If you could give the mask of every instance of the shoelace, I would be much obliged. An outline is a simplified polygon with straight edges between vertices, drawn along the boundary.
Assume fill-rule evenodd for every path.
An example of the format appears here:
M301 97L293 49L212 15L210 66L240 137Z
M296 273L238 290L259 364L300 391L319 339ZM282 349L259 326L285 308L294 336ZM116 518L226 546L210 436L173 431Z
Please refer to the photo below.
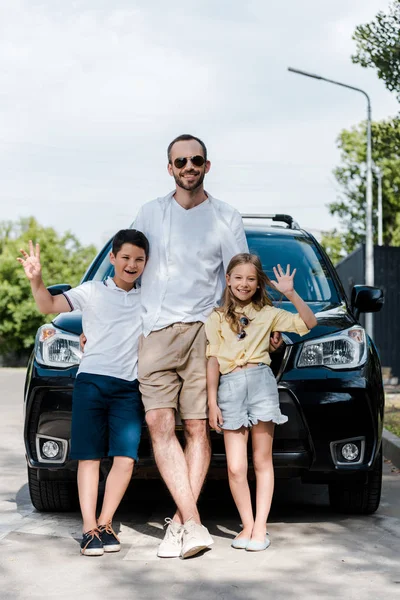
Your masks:
M90 530L83 535L86 537L90 537L87 542L83 549L84 550L86 550L87 546L92 542L95 537L97 537L100 542L101 540L99 534L99 529L97 528L93 528L95 529Z
M105 531L107 534L112 535L118 540L118 543L120 541L118 537L114 531L112 527L111 521L103 525L99 525L98 528L100 532L101 532Z
M195 531L196 527L196 523L195 522L191 522L187 524L185 524L183 529L188 539L192 539L196 537L196 533Z
M165 518L164 529L166 529L168 533L168 537L180 539L182 534L182 530L177 531L172 527L173 526L169 527L171 524L175 524L173 520L170 518Z

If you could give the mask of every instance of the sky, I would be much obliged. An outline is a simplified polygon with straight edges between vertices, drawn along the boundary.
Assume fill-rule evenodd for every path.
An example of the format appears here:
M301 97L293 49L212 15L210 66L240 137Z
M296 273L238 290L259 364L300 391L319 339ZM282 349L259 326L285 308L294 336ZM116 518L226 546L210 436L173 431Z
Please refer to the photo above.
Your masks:
M12 220L33 215L44 226L54 226L58 232L73 231L83 243L93 243L99 248L116 231L131 224L141 204L172 191L174 182L167 173L166 147L175 136L188 132L205 140L212 165L206 180L206 190L244 212L289 213L307 230L328 230L339 225L326 206L336 199L338 191L332 171L341 159L335 142L341 130L355 125L366 117L366 102L362 94L287 72L288 65L365 89L371 95L373 119L378 120L397 114L399 105L374 72L351 63L356 44L351 40L355 27L372 19L379 10L387 10L389 0L337 0L325 3L318 0L245 0L164 1L160 0L0 0L0 220Z

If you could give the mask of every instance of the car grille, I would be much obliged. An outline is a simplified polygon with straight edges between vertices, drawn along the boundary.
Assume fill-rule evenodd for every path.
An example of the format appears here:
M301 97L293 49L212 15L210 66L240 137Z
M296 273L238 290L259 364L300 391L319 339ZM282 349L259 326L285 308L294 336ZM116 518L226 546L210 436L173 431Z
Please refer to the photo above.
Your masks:
M288 422L275 428L275 434L273 448L273 452L309 452L309 447L307 430L297 404L290 392L284 389L279 390L281 410L282 413L288 416ZM224 435L211 431L212 455L212 459L219 463L223 460L225 463L225 452L223 436ZM153 459L153 455L150 437L147 428L143 427L141 440L138 453L141 461L148 459ZM181 426L177 426L176 433L179 440L184 447L184 434ZM249 455L251 464L251 441L249 438Z

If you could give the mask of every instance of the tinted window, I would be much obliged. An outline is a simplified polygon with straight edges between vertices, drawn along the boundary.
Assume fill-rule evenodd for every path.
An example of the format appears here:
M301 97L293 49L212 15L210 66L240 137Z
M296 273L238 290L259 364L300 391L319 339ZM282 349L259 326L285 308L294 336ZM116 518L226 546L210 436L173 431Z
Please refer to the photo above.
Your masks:
M295 289L306 302L315 302L328 301L332 303L339 302L336 289L326 265L318 249L311 240L301 236L277 235L273 232L248 232L247 237L250 251L260 257L264 270L271 279L275 279L272 268L279 263L284 269L289 263L291 268L296 268L295 283ZM271 296L276 300L280 299L280 294L274 291L270 291Z

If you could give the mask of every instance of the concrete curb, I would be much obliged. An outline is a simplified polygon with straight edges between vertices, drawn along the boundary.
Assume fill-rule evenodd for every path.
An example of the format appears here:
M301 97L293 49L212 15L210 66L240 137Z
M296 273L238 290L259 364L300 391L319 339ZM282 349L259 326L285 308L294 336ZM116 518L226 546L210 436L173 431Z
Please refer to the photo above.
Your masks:
M400 438L386 429L384 427L382 441L383 445L383 453L384 457L388 459L398 468L400 468Z

